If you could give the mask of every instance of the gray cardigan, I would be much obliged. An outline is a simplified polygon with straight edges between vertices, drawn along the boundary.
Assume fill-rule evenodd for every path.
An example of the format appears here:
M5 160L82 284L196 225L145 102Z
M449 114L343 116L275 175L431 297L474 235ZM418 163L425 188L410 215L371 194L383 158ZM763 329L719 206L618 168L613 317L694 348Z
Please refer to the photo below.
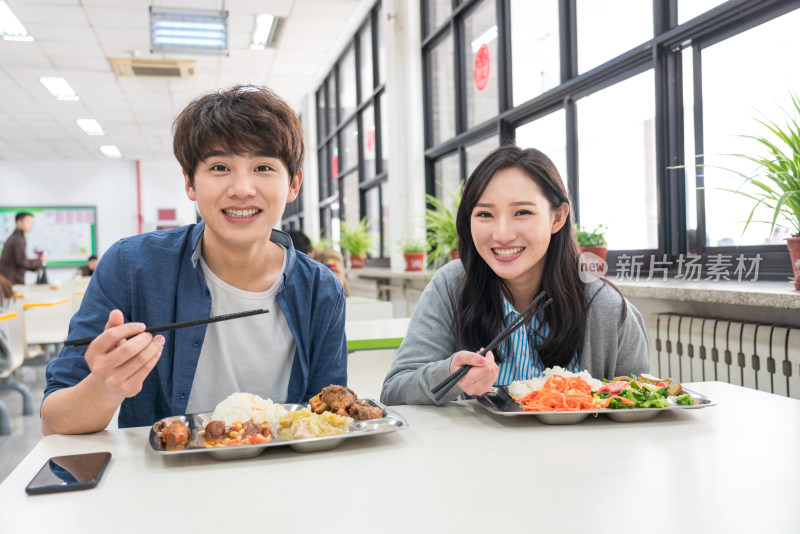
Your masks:
M437 272L424 290L413 314L404 340L384 381L381 397L382 402L389 405L408 404L436 404L430 390L449 375L451 359L456 351L455 312L464 274L461 261L451 261ZM649 344L643 318L634 306L600 279L587 284L587 300L591 302L587 310L586 327L583 338L580 366L581 370L588 370L593 377L599 378L650 372ZM455 400L463 391L456 385L438 404ZM623 305L627 306L626 321L618 325Z

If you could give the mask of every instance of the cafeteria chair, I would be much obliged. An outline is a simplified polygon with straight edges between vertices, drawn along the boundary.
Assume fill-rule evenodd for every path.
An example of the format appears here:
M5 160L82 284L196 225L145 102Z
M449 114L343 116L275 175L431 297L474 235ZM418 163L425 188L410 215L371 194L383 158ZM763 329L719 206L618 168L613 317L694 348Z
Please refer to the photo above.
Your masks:
M31 392L26 385L15 380L14 373L25 361L27 343L25 338L24 317L22 310L22 302L18 299L14 299L12 306L0 313L0 327L8 334L10 354L10 366L0 373L0 390L16 390L21 394L23 403L22 410L23 415L33 415L33 404ZM6 435L10 434L9 414L6 406L0 402L0 435Z

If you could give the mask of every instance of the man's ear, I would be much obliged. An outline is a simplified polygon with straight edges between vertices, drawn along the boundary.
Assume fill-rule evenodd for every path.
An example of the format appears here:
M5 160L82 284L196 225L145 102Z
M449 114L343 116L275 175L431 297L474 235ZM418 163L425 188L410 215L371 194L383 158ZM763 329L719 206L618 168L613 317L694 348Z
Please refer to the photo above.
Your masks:
M185 170L184 169L183 173L185 180L185 190L188 197L191 201L196 201L196 197L194 188L191 183L191 182Z
M551 234L557 233L564 225L567 220L570 211L569 204L565 202L557 209L553 211L553 221L551 229Z
M287 203L293 202L297 197L302 184L303 176L302 169L299 169L297 174L294 178L290 184L287 196Z

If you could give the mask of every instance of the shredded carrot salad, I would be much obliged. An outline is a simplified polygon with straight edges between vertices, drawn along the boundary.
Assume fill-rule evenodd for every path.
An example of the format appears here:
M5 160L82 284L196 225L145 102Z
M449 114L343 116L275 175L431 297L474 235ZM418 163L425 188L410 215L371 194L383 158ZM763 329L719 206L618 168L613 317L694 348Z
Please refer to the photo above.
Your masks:
M596 399L592 396L589 384L577 377L566 377L554 375L547 379L542 387L522 397L515 397L514 400L521 404L522 411L573 411L593 409L597 408Z

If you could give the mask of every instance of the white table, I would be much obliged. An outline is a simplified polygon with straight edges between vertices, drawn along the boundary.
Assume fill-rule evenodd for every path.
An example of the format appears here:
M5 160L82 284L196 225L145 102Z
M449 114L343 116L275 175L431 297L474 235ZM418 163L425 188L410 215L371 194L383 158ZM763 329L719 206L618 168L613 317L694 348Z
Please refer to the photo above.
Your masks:
M220 462L201 454L166 457L151 451L147 442L149 427L116 430L83 436L50 436L43 439L0 486L0 531L5 533L162 532L217 532L207 523L258 525L254 532L496 532L594 532L617 531L727 533L797 532L800 524L800 401L722 383L711 382L688 385L719 402L716 407L661 414L650 422L618 423L602 417L567 426L546 426L531 417L493 417L472 401L443 407L397 407L411 425L406 431L344 441L337 450L304 454L276 447L251 460ZM109 450L114 455L101 485L92 490L30 497L23 488L50 456Z
M348 351L398 348L401 344L408 328L410 318L392 318L388 319L361 320L346 321L345 326L348 347Z

